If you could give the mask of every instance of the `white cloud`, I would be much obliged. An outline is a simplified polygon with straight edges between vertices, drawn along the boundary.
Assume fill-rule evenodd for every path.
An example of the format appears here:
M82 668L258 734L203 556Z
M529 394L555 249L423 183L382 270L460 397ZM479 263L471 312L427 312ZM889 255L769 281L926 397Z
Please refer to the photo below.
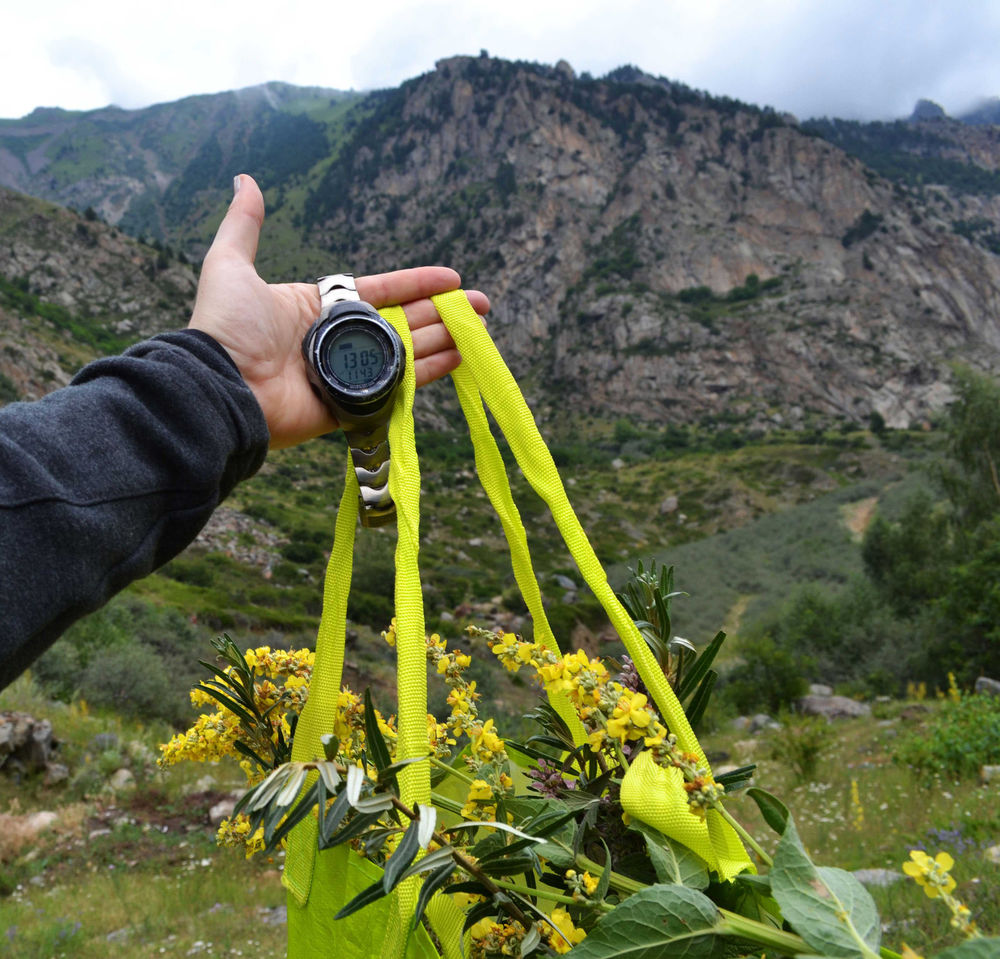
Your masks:
M112 102L131 107L279 79L293 83L357 89L392 86L432 68L438 58L487 49L494 56L551 63L566 58L577 70L600 74L625 63L716 93L807 115L886 117L906 114L919 96L935 99L954 113L978 97L1000 94L1000 5L988 0L955 0L947 6L935 0L746 0L621 0L613 5L603 0L511 0L496 6L441 0L421 4L392 0L340 6L317 0L288 0L280 6L258 0L176 0L154 8L116 0L49 0L6 10L0 48L0 116L21 116L40 104L89 109Z

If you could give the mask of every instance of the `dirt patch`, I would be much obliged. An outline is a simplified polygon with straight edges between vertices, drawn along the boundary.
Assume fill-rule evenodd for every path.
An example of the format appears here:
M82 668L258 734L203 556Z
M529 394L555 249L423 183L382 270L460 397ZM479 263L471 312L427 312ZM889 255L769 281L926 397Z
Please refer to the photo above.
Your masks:
M860 542L873 519L878 505L878 497L870 497L856 502L844 505L841 509L843 520L849 531L854 542Z

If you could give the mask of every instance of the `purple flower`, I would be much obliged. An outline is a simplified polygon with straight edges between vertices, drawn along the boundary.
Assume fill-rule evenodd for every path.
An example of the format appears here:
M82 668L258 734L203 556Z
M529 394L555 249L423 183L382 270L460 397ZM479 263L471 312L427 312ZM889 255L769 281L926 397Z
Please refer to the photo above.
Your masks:
M533 780L531 787L543 795L554 798L559 796L564 791L575 788L576 784L574 780L565 778L562 774L559 766L545 759L539 759L537 768L527 770L528 777Z

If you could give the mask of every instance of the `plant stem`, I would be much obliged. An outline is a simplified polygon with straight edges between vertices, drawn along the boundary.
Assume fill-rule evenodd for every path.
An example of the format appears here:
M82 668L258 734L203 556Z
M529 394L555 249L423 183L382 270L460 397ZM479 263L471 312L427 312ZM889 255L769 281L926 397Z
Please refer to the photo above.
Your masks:
M443 810L460 816L463 805L459 802L436 792L432 792L432 804Z
M814 951L802 938L797 935L720 908L723 920L716 928L719 934L735 936L753 941L784 954L794 955L804 953L812 954Z
M610 870L610 885L620 891L632 894L649 887L647 885L623 875ZM579 852L576 856L576 864L588 872L601 874L607 871L605 867Z
M771 857L739 822L724 807L720 801L711 807L734 829L741 838L756 854L765 865L769 868L773 867L773 861Z
M471 776L447 764L433 756L428 756L431 765L461 780L471 786L474 781Z
M521 894L526 896L569 905L579 905L580 901L561 893L556 892L545 885L530 887L512 882L494 879L494 883L500 888ZM604 903L599 904L604 912L613 910L614 906Z

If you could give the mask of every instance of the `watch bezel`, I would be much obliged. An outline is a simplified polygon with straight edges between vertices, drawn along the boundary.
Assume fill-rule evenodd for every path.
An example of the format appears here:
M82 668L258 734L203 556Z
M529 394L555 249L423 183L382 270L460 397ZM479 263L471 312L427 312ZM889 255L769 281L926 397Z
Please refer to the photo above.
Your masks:
M346 427L345 415L357 421L388 414L387 406L402 378L405 366L405 349L398 333L373 307L361 301L337 302L317 320L303 342L303 351L309 381ZM351 326L364 327L379 339L385 347L385 364L382 371L374 381L361 387L343 383L333 372L328 363L325 346L331 338Z

